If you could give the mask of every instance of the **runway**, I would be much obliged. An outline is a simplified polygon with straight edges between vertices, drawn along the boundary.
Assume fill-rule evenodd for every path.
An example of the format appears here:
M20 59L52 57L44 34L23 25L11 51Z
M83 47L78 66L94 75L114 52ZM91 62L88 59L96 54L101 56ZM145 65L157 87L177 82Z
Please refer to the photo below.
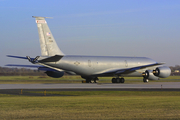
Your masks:
M151 83L125 84L121 84L103 83L91 83L71 84L73 83L66 84L62 83L64 84L0 84L0 94L22 95L31 96L65 96L67 95L48 94L45 95L45 92L52 91L180 91L180 82L151 82ZM41 93L35 93L32 91L38 91Z
M180 82L150 82L152 83L147 83L129 84L125 84L127 83L121 84L103 83L86 83L74 84L70 83L66 84L0 84L0 88L1 90L4 89L50 89L73 90L107 90L113 90L132 89L178 89L176 90L180 89Z

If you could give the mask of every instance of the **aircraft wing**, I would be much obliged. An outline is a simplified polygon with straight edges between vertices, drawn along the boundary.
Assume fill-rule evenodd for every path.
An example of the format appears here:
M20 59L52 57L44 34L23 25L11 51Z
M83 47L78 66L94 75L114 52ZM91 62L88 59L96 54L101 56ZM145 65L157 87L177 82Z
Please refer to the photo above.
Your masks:
M156 64L152 64L140 66L130 68L124 69L119 69L111 70L103 71L100 73L97 74L99 75L114 75L127 74L133 72L135 72L137 70L147 68L147 67L151 67L164 64L165 63L154 63Z

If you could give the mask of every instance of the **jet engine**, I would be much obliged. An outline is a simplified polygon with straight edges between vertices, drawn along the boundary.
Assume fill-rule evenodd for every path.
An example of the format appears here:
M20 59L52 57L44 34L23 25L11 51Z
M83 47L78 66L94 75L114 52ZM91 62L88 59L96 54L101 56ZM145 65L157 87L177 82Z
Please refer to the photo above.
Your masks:
M171 69L169 67L163 66L161 67L157 67L154 71L153 69L153 74L158 77L162 78L166 78L166 77L170 76L171 72Z
M53 69L45 67L39 67L38 70L43 71L47 71L45 73L49 76L55 78L59 78L63 76L64 75L64 71L57 71Z
M46 71L45 73L49 76L55 78L59 78L63 76L64 74L63 70L62 72L58 71Z
M143 74L142 72L142 76L147 79L150 80L159 80L159 77L157 77L153 74L153 70L146 70Z

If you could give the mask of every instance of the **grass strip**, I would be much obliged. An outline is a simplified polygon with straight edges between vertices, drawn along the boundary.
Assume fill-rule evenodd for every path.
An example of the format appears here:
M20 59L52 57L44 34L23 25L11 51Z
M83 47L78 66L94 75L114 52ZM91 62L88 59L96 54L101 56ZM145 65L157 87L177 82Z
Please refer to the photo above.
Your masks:
M74 96L61 96L45 97L47 96L39 97L20 96L4 95L0 95L1 99L0 100L0 119L32 119L36 120L43 119L106 119L165 119L180 119L180 101L179 103L180 96L180 92L165 92L157 91L159 92L151 91L108 91L90 91L92 92L86 91L62 91L56 92L58 91L53 91L47 94L55 94L76 95Z
M82 83L82 79L83 80L80 76L64 76L61 78L55 78L40 76L0 76L0 84L27 84L44 83ZM169 76L171 77L160 79L162 80L148 81L151 82L180 82L180 76ZM125 83L137 83L141 82L142 84L142 77L125 77ZM111 81L112 77L100 77L99 83L111 83Z

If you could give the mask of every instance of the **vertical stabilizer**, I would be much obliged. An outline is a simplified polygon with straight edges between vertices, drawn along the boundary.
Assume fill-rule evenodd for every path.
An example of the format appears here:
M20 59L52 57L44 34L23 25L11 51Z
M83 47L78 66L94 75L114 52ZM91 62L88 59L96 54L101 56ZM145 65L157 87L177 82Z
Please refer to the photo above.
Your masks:
M47 17L39 17L33 16L33 18L36 18L37 28L38 28L39 38L41 50L41 55L44 56L49 56L60 55L64 55L62 51L61 51L57 45L57 44L49 28L45 19L45 18L49 18Z

